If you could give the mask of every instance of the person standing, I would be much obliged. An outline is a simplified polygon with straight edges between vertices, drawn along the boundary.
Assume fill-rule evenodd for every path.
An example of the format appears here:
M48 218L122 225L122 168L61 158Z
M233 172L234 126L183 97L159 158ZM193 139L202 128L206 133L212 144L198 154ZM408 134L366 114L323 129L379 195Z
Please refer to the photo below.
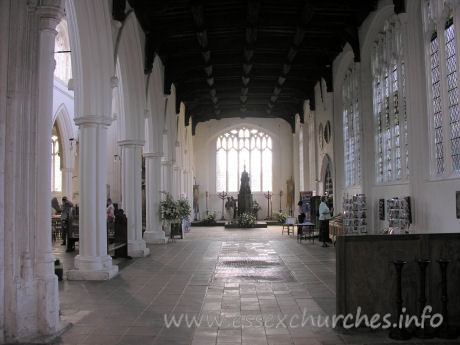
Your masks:
M52 210L52 215L57 215L61 214L62 211L57 198L55 197L53 197L51 203L51 208L52 206L51 212Z
M297 205L298 223L300 224L305 222L306 215L305 214L303 207L303 202L301 201L299 201ZM302 232L302 226L298 226L298 234L301 234Z
M111 199L109 199L111 198L107 199L107 217L112 219L113 220L115 216L114 213L114 206Z
M326 196L322 196L321 198L321 202L319 206L319 216L320 226L319 241L323 242L322 248L323 247L328 247L327 243L325 243L329 241L329 219L331 218L330 211L330 210L326 203Z
M65 195L62 199L62 210L61 214L62 230L62 241L63 239L62 245L66 245L67 242L71 224L71 211L73 206L72 202L68 200L66 196Z
M107 216L107 228L109 233L113 233L114 232L114 228L115 214L114 216L115 209L111 199L109 197L107 200L107 212L106 210Z

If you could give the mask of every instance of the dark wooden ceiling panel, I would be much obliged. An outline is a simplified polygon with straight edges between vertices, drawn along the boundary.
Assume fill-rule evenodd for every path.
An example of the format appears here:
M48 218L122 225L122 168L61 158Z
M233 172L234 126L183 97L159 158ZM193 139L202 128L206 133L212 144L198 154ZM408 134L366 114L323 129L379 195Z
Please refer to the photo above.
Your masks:
M146 35L145 73L150 73L155 56L160 57L165 67L165 93L169 92L171 84L176 86L178 102L184 102L186 106L186 123L192 115L194 126L203 121L232 117L279 117L289 122L294 130L294 115L302 110L304 99L310 99L310 105L314 108L313 89L317 81L322 77L326 80L328 91L332 91L332 61L341 51L345 43L349 42L355 53L355 59L359 61L358 29L362 22L376 6L376 0L228 0L169 0L128 0L129 5L133 8ZM124 0L114 0L113 17L117 20L124 20L123 11L128 11Z

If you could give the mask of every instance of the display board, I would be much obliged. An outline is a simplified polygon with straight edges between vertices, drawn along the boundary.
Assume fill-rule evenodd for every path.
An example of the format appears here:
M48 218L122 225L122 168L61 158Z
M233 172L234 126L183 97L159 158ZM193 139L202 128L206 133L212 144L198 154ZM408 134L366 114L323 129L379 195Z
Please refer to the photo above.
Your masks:
M302 203L302 208L305 215L306 216L305 221L307 221L311 222L311 199L313 195L313 192L311 191L301 191L300 194L299 198Z

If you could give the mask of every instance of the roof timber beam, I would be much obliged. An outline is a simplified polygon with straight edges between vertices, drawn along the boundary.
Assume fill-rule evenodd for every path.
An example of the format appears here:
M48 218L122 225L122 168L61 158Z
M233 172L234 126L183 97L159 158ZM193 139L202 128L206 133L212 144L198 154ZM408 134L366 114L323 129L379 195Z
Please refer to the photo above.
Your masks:
M266 111L267 115L271 113L274 107L276 102L279 97L288 74L292 67L292 64L299 50L305 36L306 32L305 28L313 17L314 12L308 1L304 5L301 16L300 22L293 37L293 39L286 56L286 59L281 69L281 73L278 78L277 83L273 90L272 94L268 102Z
M191 9L194 23L196 28L196 37L199 45L201 49L201 55L204 62L204 70L206 77L206 81L209 87L209 94L214 108L214 112L216 115L220 115L221 111L219 108L217 93L215 86L214 72L212 63L211 62L211 52L208 46L208 36L207 31L205 27L204 20L204 15L203 6L201 2L193 2L191 5Z
M243 113L247 111L246 106L248 98L247 92L250 81L250 77L249 75L253 67L254 48L257 38L257 27L260 9L260 1L256 0L249 0L247 7L246 27L245 36L244 56L243 69L243 74L241 78L242 83L240 99L241 105L240 109Z
M196 135L196 129L197 125L201 122L205 122L211 120L219 120L223 118L235 118L235 114L224 114L220 116L217 116L212 113L203 112L199 114L191 114L186 121L187 127L190 123L190 118L193 118L192 125L192 135ZM265 115L264 118L274 118L272 119L278 118L286 121L290 125L292 133L295 133L295 115L288 115L284 113L277 113L273 112L275 113ZM242 118L257 116L258 113L254 113L248 110L248 112L244 114L245 115L240 117Z

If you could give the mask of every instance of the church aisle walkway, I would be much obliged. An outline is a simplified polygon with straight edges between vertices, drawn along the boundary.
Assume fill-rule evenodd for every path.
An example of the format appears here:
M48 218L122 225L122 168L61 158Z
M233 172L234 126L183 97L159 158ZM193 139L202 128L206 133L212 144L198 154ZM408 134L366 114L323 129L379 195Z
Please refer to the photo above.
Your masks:
M122 263L119 275L111 281L95 282L64 281L59 283L62 319L73 323L72 327L57 339L56 344L116 344L195 345L246 344L251 345L308 344L380 344L389 342L385 332L354 331L344 332L325 327L312 327L310 323L303 327L289 327L289 319L294 326L301 323L305 308L309 316L332 316L335 312L335 247L323 248L316 242L303 241L301 245L291 236L281 234L281 227L271 227L267 229L225 230L221 227L209 228L194 228L184 239L163 245L150 246L151 256ZM201 327L186 327L185 314L189 320L195 315L198 321L203 315ZM181 326L165 327L165 313L170 321L173 314L177 322L182 314ZM261 328L260 317L266 318L272 316L274 320ZM279 323L279 316L287 315L283 325ZM212 327L207 327L213 318L217 318Z

